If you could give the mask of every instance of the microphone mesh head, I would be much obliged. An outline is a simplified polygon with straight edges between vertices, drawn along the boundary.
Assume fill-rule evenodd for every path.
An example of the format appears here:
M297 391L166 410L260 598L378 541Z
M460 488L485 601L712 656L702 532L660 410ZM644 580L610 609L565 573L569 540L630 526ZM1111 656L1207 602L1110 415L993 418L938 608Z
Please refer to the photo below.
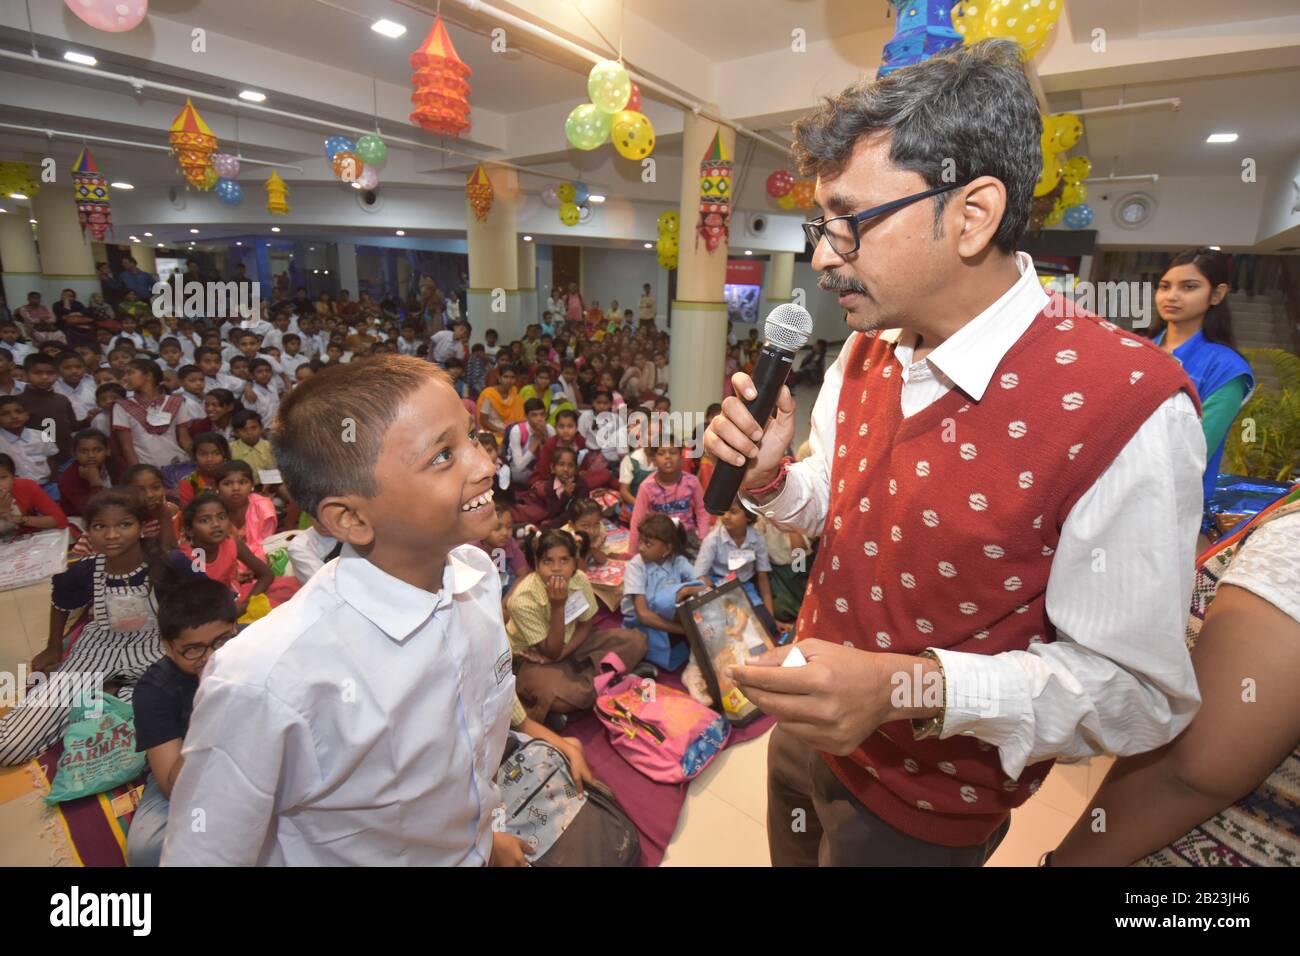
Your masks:
M794 352L805 346L813 330L813 319L806 309L794 303L785 303L778 306L770 312L765 325L765 337L767 342L785 351Z

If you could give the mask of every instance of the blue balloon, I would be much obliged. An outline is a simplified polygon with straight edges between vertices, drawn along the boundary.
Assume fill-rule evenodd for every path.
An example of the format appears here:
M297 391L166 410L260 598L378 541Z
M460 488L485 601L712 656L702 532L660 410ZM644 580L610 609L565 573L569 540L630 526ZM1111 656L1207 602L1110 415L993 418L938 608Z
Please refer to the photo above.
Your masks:
M573 201L576 205L581 206L586 203L590 195L589 187L584 182L574 181L573 185L575 189L575 196Z
M237 181L230 179L220 179L215 189L218 199L225 204L236 205L242 201L243 196L242 187Z
M325 141L325 156L332 161L335 155L341 151L355 151L355 143L346 137L342 136L330 136Z
M1064 225L1072 229L1080 229L1088 227L1093 221L1093 212L1087 204L1077 204L1066 209L1063 216Z

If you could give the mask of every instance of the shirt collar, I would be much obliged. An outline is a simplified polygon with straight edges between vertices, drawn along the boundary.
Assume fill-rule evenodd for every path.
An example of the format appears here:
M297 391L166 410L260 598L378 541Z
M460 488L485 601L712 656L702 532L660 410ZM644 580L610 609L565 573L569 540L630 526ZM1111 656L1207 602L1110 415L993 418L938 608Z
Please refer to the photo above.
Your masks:
M395 642L402 643L427 622L434 613L449 602L451 596L463 594L476 585L485 573L452 552L447 557L441 589L437 592L429 592L409 584L387 573L345 545L335 571L336 588L341 597Z
M1035 272L1031 255L1019 251L1014 258L1021 277L997 300L927 355L926 361L973 399L980 400L1000 362L1050 301ZM885 330L879 335L882 340L896 344L896 356L905 369L911 365L916 340L914 335L904 336L902 328Z

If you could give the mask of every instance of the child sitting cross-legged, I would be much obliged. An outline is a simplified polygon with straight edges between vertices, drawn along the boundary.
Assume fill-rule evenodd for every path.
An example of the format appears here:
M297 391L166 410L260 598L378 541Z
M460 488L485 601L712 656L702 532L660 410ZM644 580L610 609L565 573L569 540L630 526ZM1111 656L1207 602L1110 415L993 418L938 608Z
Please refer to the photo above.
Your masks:
M162 471L154 465L138 464L131 467L124 473L122 484L136 488L143 496L145 507L145 521L141 535L146 539L156 539L160 548L165 551L171 551L177 547L180 530L180 509L167 497Z
M654 450L655 473L640 484L631 518L628 552L633 555L637 550L640 523L649 515L658 514L679 520L683 534L683 553L692 561L698 552L700 539L709 531L713 520L703 505L703 490L696 476L684 472L682 466L682 450L671 443L671 439L665 435Z
M249 409L242 409L234 414L232 421L232 430L235 437L230 446L232 460L245 461L252 467L258 492L276 501L276 511L284 513L284 524L291 529L298 526L299 510L280 482L276 481L266 482L264 478L272 477L268 472L277 472L278 468L270 442L266 435L266 421L259 412Z
M773 599L769 575L772 569L764 536L753 526L758 516L744 507L738 498L704 538L694 564L694 570L697 577L720 584L733 574L741 581L748 596L760 614L765 613L771 626L776 627Z
M172 794L163 865L524 865L521 842L492 827L499 799L493 780L503 754L515 696L510 647L501 619L499 582L490 558L470 543L487 535L497 520L491 502L493 467L475 441L468 414L442 370L416 358L386 354L324 369L285 396L273 445L290 494L345 548L290 601L250 626L208 661L183 747L184 762ZM193 810L203 808L207 827L192 828Z
M577 454L573 448L558 448L552 459L552 474L548 479L536 481L516 497L516 503L512 509L513 518L520 523L534 524L543 529L558 528L566 522L568 509L573 501L588 497L588 488L584 478L578 471Z
M108 435L93 429L85 429L75 434L73 440L74 462L59 475L60 505L65 514L80 516L92 496L100 490L112 486L111 469L109 465L110 441Z
M15 463L9 455L0 453L0 541L8 540L16 535L33 533L41 530L68 528L68 523L65 514L49 497L35 481L16 477Z
M215 581L219 581L237 595L238 616L243 616L253 595L266 593L275 579L268 565L250 551L242 538L234 534L222 499L215 494L206 491L201 493L186 506L183 513L183 524L185 535L180 544L181 551L191 559L192 566ZM290 578L295 586L278 601L272 600L273 605L280 603L297 590L298 582ZM241 578L241 568L247 568L249 573Z
M628 563L624 573L622 606L625 626L641 628L648 640L646 659L660 668L675 670L687 661L691 652L684 627L677 620L677 604L691 596L711 589L711 585L696 576L690 561L684 555L685 537L682 527L664 514L654 514L644 519L639 526L637 553Z
M596 695L594 681L605 654L616 653L627 671L639 665L646 654L646 635L632 628L594 630L594 619L599 607L585 573L578 569L581 556L580 542L566 531L556 529L531 534L525 547L534 571L518 583L508 602L510 619L507 628L514 652L517 692L531 718L545 722L553 715L563 715L592 708ZM564 720L552 720L553 730L563 726Z
M160 601L157 616L164 657L154 662L137 681L133 699L137 750L145 752L150 775L133 816L127 837L126 860L130 867L158 866L166 830L170 796L184 762L182 747L189 726L194 699L206 661L236 634L238 612L233 593L218 581L197 579L177 585Z
M274 505L271 499L254 491L255 479L252 468L244 461L227 461L216 468L217 485L216 490L226 507L228 516L235 531L244 541L250 551L262 561L267 560L263 541L276 533L278 522Z
M199 494L205 491L216 492L217 469L226 462L233 459L230 445L220 432L208 431L194 436L191 454L197 468L178 483L178 496L181 507L188 505Z

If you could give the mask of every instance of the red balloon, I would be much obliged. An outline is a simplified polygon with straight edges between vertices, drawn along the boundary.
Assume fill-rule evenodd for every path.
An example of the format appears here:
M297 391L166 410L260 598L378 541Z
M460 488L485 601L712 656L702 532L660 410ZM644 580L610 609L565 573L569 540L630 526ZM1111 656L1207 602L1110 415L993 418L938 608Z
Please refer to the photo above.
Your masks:
M769 195L774 198L780 198L788 194L794 186L795 178L789 171L783 169L772 172L766 180L766 189Z
M624 109L640 113L642 104L641 92L635 82L631 82L631 92L627 103Z

